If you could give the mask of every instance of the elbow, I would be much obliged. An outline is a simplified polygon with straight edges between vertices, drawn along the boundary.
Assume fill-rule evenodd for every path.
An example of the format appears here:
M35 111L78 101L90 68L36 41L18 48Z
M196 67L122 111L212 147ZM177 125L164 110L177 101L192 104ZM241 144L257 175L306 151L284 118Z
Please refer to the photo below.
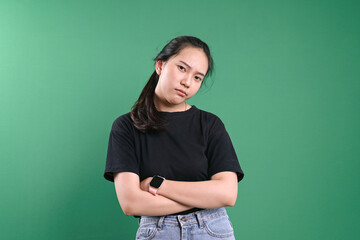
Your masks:
M234 187L229 188L227 192L226 197L224 197L224 198L226 202L226 206L231 207L233 207L235 204L237 199L238 191L237 183L232 186Z
M229 194L228 196L223 199L225 200L224 205L227 207L233 207L235 205L237 198L237 194Z
M130 205L129 204L121 203L120 204L121 208L123 212L126 216L132 216L132 210Z
M126 216L134 216L134 215L131 209L129 208L123 208L123 211Z
M127 191L129 192L123 192L120 194L118 193L117 195L119 204L123 212L126 216L133 216L138 214L139 210L138 208L142 205L141 204L138 200L139 196L135 193L131 191Z
M228 200L227 205L229 207L233 207L234 206L236 202L236 198L232 198Z
M125 201L127 202L120 203L121 208L123 212L126 216L132 216L136 215L135 211L136 207L133 205L135 205L134 202L130 201Z

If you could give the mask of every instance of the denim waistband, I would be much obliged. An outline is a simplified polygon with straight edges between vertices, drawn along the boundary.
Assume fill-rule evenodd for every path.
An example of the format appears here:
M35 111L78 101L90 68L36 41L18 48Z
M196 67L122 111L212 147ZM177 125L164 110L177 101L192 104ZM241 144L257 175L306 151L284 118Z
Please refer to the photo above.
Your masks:
M222 208L211 209L207 209L198 211L184 215L179 215L153 216L141 216L139 223L140 225L155 224L156 224L158 229L162 229L161 228L163 224L168 225L179 225L183 226L187 225L198 224L201 229L203 226L203 221L209 220L225 216L227 216L227 214L226 210L223 206Z

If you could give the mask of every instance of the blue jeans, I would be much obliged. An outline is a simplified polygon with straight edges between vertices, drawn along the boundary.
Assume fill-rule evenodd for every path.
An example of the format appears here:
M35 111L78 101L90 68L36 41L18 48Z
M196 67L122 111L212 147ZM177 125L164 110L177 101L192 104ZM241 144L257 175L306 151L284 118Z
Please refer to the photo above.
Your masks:
M142 216L139 222L139 227L136 236L136 240L148 240L152 239L157 240L212 240L216 239L231 240L235 240L233 228L226 211L225 208L218 208L216 209L207 209L184 215L177 215L169 216L171 215L156 217Z

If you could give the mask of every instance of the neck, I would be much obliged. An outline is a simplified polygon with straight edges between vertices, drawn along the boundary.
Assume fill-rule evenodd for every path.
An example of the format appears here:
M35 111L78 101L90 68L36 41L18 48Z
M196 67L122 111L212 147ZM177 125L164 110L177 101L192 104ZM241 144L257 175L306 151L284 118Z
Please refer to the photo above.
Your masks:
M165 104L157 102L154 98L154 102L156 109L160 112L178 112L185 111L191 108L192 107L185 102L177 105Z

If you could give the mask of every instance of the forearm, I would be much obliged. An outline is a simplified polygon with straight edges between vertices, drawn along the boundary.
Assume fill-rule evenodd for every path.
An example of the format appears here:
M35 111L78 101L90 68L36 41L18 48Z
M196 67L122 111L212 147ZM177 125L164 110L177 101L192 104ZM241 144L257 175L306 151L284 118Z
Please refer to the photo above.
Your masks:
M160 216L177 213L191 209L192 207L185 205L160 195L155 196L148 192L139 190L129 199L127 203L123 204L125 206L121 206L125 214L131 216L133 215L138 216Z
M208 181L191 182L173 181L169 180L165 180L159 189L158 194L165 197L185 205L192 206L200 208L215 208L227 206L232 206L235 204L237 196L237 180L226 179L226 180L213 179Z
M114 175L114 180L115 188L118 200L121 207L124 213L129 216L133 215L140 216L158 216L171 214L187 210L193 208L180 203L162 196L153 196L150 192L144 191L140 188L139 176L137 174L130 172L121 172Z

